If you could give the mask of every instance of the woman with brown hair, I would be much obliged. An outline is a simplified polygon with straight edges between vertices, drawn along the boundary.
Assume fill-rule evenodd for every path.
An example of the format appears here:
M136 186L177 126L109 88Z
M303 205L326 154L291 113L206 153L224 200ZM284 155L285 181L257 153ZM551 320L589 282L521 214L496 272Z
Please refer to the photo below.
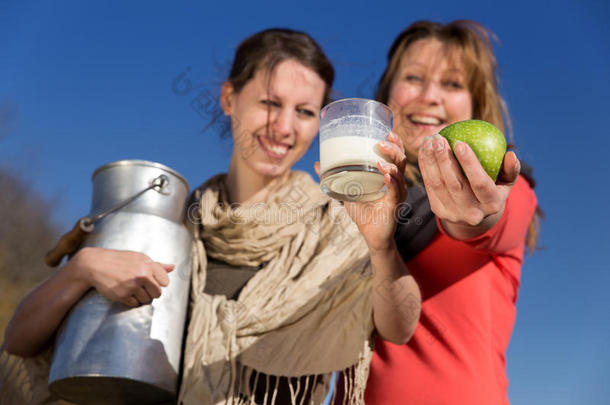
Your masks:
M244 40L237 48L230 75L221 88L220 101L223 113L230 119L234 145L227 173L211 178L193 192L187 210L195 240L193 254L197 263L192 280L190 313L179 404L257 403L274 404L322 403L329 387L331 372L343 369L352 403L362 403L370 356L371 333L402 344L412 335L419 314L420 292L403 264L393 239L395 221L368 222L361 213L371 208L365 204L347 204L347 209L326 196L308 174L291 169L304 154L318 131L320 110L328 100L335 71L317 43L308 34L286 29L273 29L260 32ZM61 269L29 294L20 305L6 331L5 350L21 356L33 356L48 348L63 317L88 289L93 288L108 299L133 307L148 303L161 295L173 266L155 262L140 253L86 247L75 254ZM377 208L381 217L389 218L406 195L403 173L406 160L400 139L393 135L379 146L392 162L378 164L389 190ZM406 306L402 296L388 291L408 292L410 299ZM382 290L372 288L377 284L390 287ZM44 394L31 403L44 402Z
M365 397L368 404L508 404L505 354L515 320L515 308L525 247L535 248L538 229L537 203L532 180L525 175L514 152L507 152L496 184L485 172L468 145L459 142L453 154L446 140L437 133L444 127L458 121L473 119L488 121L504 131L509 127L508 114L497 87L497 69L488 31L475 21L461 20L445 24L423 21L414 23L396 38L388 54L388 65L379 82L376 96L377 100L388 104L394 112L394 130L402 139L408 160L405 172L408 184L408 197L394 237L409 272L414 276L422 292L422 313L413 338L403 345L377 340Z

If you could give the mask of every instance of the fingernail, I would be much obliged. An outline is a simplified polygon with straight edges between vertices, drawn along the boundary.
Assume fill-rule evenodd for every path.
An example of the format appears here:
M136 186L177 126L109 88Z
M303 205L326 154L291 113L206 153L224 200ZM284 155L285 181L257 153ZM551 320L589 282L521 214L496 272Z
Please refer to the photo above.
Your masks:
M441 135L437 133L432 135L431 138L433 142L444 142L445 140L445 138L441 136Z
M391 148L391 144L387 141L381 141L380 143L379 141L379 145L383 148L385 149L389 149Z
M445 145L442 139L438 139L436 140L435 141L435 147L436 151L440 151L444 150L445 146Z
M457 154L463 155L466 152L465 145L464 143L460 141L456 141L455 145L454 143L454 148Z
M430 139L426 139L424 142L424 149L427 150L432 150L433 146L432 141Z
M387 171L388 169L389 171L390 166L387 162L383 161L379 161L380 165L383 169Z

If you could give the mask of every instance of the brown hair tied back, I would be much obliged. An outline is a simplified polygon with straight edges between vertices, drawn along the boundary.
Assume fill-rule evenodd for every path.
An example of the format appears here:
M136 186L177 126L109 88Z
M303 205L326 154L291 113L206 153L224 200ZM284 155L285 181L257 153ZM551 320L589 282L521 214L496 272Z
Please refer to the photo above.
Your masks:
M256 71L262 68L270 74L281 61L293 59L316 72L325 83L326 88L322 105L330 102L330 94L334 78L334 68L320 47L313 38L303 32L282 28L274 28L262 31L251 36L240 43L236 51L230 74L228 79L233 86L235 91L239 92L247 82L253 78Z

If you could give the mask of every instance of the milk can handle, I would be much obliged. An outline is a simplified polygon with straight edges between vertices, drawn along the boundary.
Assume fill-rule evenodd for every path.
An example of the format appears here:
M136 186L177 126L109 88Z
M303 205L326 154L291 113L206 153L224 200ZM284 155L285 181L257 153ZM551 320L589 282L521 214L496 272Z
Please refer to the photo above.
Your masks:
M154 179L149 186L119 203L115 206L93 217L87 216L79 219L72 229L61 237L58 243L52 250L48 252L45 258L46 264L51 267L56 267L61 261L64 256L75 252L83 241L86 235L94 230L95 223L110 214L124 207L139 197L147 191L153 189L160 191L169 184L169 178L162 174Z

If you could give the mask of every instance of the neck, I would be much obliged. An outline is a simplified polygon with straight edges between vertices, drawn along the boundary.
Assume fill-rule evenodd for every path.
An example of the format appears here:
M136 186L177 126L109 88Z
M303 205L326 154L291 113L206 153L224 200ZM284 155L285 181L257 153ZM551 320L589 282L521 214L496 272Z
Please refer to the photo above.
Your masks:
M247 206L266 201L275 188L282 184L288 179L290 172L288 171L280 176L264 176L255 172L245 164L240 164L238 160L233 158L230 165L226 178L226 185L229 196L230 203Z

